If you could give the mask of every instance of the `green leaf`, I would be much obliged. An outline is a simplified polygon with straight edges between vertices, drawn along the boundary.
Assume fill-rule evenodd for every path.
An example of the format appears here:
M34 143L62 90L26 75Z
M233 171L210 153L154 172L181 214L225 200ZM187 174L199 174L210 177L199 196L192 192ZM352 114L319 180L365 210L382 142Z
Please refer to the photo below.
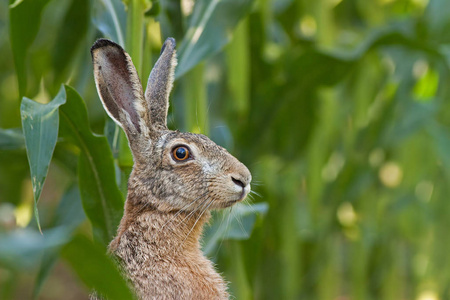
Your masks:
M5 271L7 272L3 272L2 279L0 283L0 298L6 300L13 299L13 297L18 279L17 273L9 272L11 271Z
M119 144L120 126L117 125L111 118L107 118L105 125L104 132L104 134L108 141L108 143L111 149L114 158L117 159L119 152Z
M222 240L244 240L249 238L255 224L257 215L265 215L269 207L267 203L260 203L249 205L238 203L228 212L222 212L224 213L215 215L211 224L206 231L203 240L203 252L207 255L211 255L218 246Z
M447 178L450 178L450 133L445 129L441 126L435 122L433 122L426 127L433 138L436 145L435 150L439 155L441 161L440 163L444 166L443 171Z
M103 296L109 299L134 299L133 293L130 290L124 278L122 277L115 264L105 253L105 248L88 240L85 236L78 235L67 245L62 249L62 255L68 262L75 271L79 277L90 289L94 289Z
M16 129L1 129L0 127L0 150L9 150L24 149L25 147L25 140L23 135L21 131L22 130L18 128Z
M438 88L439 82L439 73L431 68L427 68L427 70L421 78L420 77L413 89L413 93L417 100L426 102L431 100L436 94Z
M125 39L124 32L126 32L126 14L124 5L122 1L118 0L104 0L100 1L95 1L93 7L93 15L92 20L96 27L106 36L117 42L117 43L123 47L125 46Z
M52 57L53 69L55 72L55 81L59 84L65 80L60 76L66 72L68 67L73 62L73 58L79 45L82 43L87 32L90 20L89 15L90 13L88 0L72 0L72 2L64 16L63 21L58 30L56 44L54 48Z
M23 182L29 178L29 166L25 150L11 151L0 151L0 203L8 202L18 206L21 201L24 193ZM23 143L25 145L24 140Z
M231 33L240 20L249 13L253 0L202 0L196 2L189 27L185 36L178 49L179 63L174 77L178 78L198 64L198 63L214 54L223 48L231 39Z
M115 172L112 154L106 137L94 135L90 130L86 108L83 101L76 91L69 86L65 86L67 97L67 103L61 107L60 112L61 121L60 128L61 136L79 147L80 151L78 163L78 177L80 192L84 210L92 225L95 238L100 241L105 245L109 243L115 234L123 213L124 200L115 180Z
M59 120L58 109L66 100L64 87L62 87L56 97L49 104L41 104L25 97L23 98L20 110L21 110L22 126L24 134L27 154L30 167L30 171L34 198L34 209L36 221L40 231L41 230L37 206L45 179L47 175L48 169L53 153L57 141Z
M45 230L41 236L36 230L30 229L17 229L7 233L0 233L0 264L11 269L19 269L28 270L35 267L42 258L41 268L38 273L33 294L36 298L44 281L58 257L58 252L61 246L69 242L71 234L85 218L81 203L80 196L77 188L72 186L63 197L56 211L54 223L55 227Z
M44 231L44 234L41 234L37 231L29 228L25 229L18 229L5 233L0 233L0 264L12 269L21 269L28 270L36 265L39 261L43 254L51 249L55 249L68 242L70 235L66 227L62 226L49 229Z
M56 211L54 224L58 226L63 226L68 229L68 234L71 234L86 218L82 207L79 190L76 186L71 186L63 196ZM38 296L42 286L56 262L59 256L58 249L51 249L43 254L42 260L36 279L36 283L33 290L33 297L35 300Z
M159 15L161 10L161 6L159 1L153 1L152 4L151 8L146 11L145 14L146 17L155 17Z
M20 97L25 95L27 86L27 76L26 72L27 66L27 53L37 34L40 26L41 13L49 0L25 0L21 1L17 1L9 6L9 12L10 39L19 86L19 93Z

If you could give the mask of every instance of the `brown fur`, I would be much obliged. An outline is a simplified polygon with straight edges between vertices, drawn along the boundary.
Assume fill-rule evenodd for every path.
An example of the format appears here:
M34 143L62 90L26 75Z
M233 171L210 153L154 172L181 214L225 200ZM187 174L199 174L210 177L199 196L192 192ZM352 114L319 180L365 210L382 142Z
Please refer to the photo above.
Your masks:
M204 257L199 247L199 240L204 222L209 218L209 212L203 214L195 226L195 217L199 217L200 212L191 218L187 217L188 212L181 213L175 216L176 212L169 213L152 210L134 215L128 215L128 211L136 211L128 206L126 216L134 216L134 220L130 222L124 218L124 222L129 222L128 227L114 239L110 246L110 250L120 258L128 276L131 280L139 297L143 299L227 299L226 285L220 276L215 271L210 261Z
M94 65L94 73L99 94L105 108L109 114L126 131L135 162L128 184L128 192L124 215L115 238L109 246L109 251L118 258L125 274L129 279L139 299L228 299L225 282L215 270L211 262L202 255L199 242L204 224L210 217L209 210L228 207L244 199L250 190L251 175L247 168L224 149L202 135L168 130L166 124L169 94L172 87L173 74L176 63L175 41L169 38L164 45L159 59L151 73L145 97L130 58L122 48L113 42L105 40L98 40L91 49ZM181 146L190 153L187 160L177 160L174 151Z

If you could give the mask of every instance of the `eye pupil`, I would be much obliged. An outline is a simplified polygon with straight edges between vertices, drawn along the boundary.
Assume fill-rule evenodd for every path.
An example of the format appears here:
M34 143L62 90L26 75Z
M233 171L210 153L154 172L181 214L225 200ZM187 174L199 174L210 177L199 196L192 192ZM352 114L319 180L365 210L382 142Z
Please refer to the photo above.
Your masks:
M185 147L177 147L174 151L174 155L177 160L184 160L188 158L189 154L188 149Z
M186 149L181 147L179 147L178 149L177 147L176 154L177 158L181 159L185 158L185 157L187 153Z

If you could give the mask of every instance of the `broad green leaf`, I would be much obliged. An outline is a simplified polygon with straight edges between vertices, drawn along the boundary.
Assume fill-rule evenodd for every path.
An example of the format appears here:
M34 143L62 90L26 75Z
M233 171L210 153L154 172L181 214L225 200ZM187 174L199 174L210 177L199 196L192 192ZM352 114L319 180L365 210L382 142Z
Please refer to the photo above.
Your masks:
M99 1L95 1L93 5L93 16L92 20L95 25L103 34L105 36L115 41L124 48L125 44L125 38L124 34L126 31L126 14L124 5L121 0L101 0Z
M36 230L30 228L22 229L18 229L5 233L0 233L0 265L13 269L21 269L28 270L36 265L39 261L43 254L51 249L55 249L60 246L66 243L70 240L70 234L66 227L61 226L46 230L45 230L43 235Z
M56 211L53 222L55 226L62 226L66 228L69 235L86 219L82 206L79 191L76 186L71 186L63 196ZM36 282L33 291L33 297L35 300L38 296L42 286L56 262L59 256L58 249L50 249L44 253L40 267L36 278Z
M100 294L108 299L116 299L121 300L130 299L134 299L133 293L130 290L127 283L118 270L113 260L106 255L105 248L97 244L93 243L84 236L78 235L62 249L62 257L68 262L75 271L80 279L85 283L88 288L93 289Z
M222 240L244 240L249 238L255 224L257 215L265 215L268 209L268 204L266 203L249 204L249 205L238 203L229 211L218 214L215 215L211 224L207 229L203 238L203 252L207 255L211 255L218 246Z
M341 51L333 51L333 55L340 58L354 60L359 58L369 51L374 49L378 49L381 47L392 45L397 45L405 47L408 51L415 50L419 51L429 56L440 60L444 60L444 57L440 50L433 46L407 34L407 30L401 25L396 24L391 26L383 28L379 30L375 30L368 35L366 39L355 48L354 51L349 51L345 53Z
M60 134L63 138L79 147L80 151L78 163L78 181L84 210L92 225L95 238L100 241L105 245L109 243L115 234L123 212L124 199L115 181L115 172L112 154L106 137L94 135L90 130L86 108L83 101L76 91L69 86L65 86L67 97L67 103L61 107L60 112L61 121L60 126Z
M450 40L450 31L449 33L450 25L450 20L448 16L448 12L442 7L448 7L450 4L450 0L430 0L425 13L424 18L427 26L427 33L431 38L435 42L448 43Z
M52 62L55 75L55 81L59 84L64 81L65 77L61 77L67 70L67 66L73 66L72 62L76 51L82 43L87 32L90 21L89 0L72 0L63 18L62 24L58 29L56 43L55 47L53 49Z
M231 33L240 20L247 15L253 2L252 0L198 0L195 4L188 30L183 40L178 49L179 64L176 69L175 77L179 77L194 67L201 61L216 53L226 45L231 39Z
M404 114L399 116L399 120L391 120L391 122L387 122L388 128L384 138L383 143L387 145L395 145L418 132L421 129L425 128L429 125L429 121L437 112L438 109L434 102L411 102L406 105L399 106Z
M58 109L66 101L66 97L64 87L62 87L56 97L49 104L42 104L24 97L21 104L21 114L23 131L25 139L26 149L30 167L31 180L33 188L34 204L34 212L37 223L40 230L40 224L37 206L45 179L47 175L48 169L53 153L56 144L58 133L59 120Z
M27 53L37 34L40 27L41 15L42 12L49 0L25 0L21 1L16 1L9 6L9 16L10 38L14 58L14 62L18 79L19 87L19 95L21 96L25 95L27 86L27 71L26 73L28 59L27 58Z
M25 140L23 135L21 131L21 129L1 129L0 127L0 150L9 150L24 149L25 147Z
M324 86L334 85L350 73L355 65L354 61L342 59L316 50L309 50L300 54L295 52L289 54L283 63L283 69L288 75L282 84L273 84L271 78L262 78L261 86L264 97L258 100L258 105L254 105L249 112L250 117L246 119L247 123L243 126L247 130L240 131L242 136L238 143L245 144L255 148L250 153L261 147L266 149L271 148L275 153L288 157L302 153L309 141L318 109L316 92L319 87ZM264 134L259 134L255 137L250 137L256 132L260 132L264 127ZM289 122L288 128L285 123ZM305 70L303 73L298 70Z

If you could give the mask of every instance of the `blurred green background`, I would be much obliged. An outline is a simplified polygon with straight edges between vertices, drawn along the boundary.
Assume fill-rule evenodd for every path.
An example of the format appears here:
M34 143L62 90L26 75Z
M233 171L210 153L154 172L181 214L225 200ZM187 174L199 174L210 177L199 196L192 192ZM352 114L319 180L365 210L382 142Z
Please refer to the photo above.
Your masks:
M106 37L118 42L129 52L144 84L165 38L176 37L179 61L169 116L169 128L206 133L247 165L254 176L253 193L247 204L215 215L204 237L204 250L229 282L230 292L237 299L320 299L331 300L368 299L408 299L427 300L450 299L450 183L450 77L450 0L167 0L13 0L0 2L0 299L84 299L93 287L110 295L110 299L123 299L130 292L104 252L120 217L132 160L123 135L105 114L95 90L89 48L97 38ZM107 206L102 206L98 197L106 192ZM101 180L92 175L98 170ZM44 235L39 234L38 219ZM110 224L103 216L112 216Z

